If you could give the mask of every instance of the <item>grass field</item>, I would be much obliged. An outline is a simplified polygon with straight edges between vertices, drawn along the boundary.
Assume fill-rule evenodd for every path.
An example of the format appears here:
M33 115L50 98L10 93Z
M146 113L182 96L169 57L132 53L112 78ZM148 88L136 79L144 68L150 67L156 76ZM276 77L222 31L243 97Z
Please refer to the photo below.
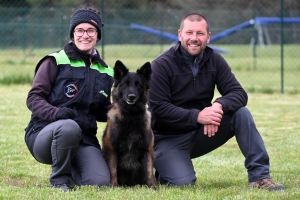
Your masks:
M283 192L272 192L255 189L247 189L247 175L244 165L244 159L234 139L231 140L222 147L211 153L193 160L198 179L195 186L185 187L174 187L160 186L157 192L144 187L126 188L111 188L83 187L69 193L65 193L49 187L50 166L41 164L34 160L27 148L24 141L24 128L28 122L30 113L25 104L26 97L30 85L0 85L0 191L0 199L29 199L106 199L110 200L120 199L131 200L152 199L163 200L186 199L190 200L199 199L284 199L300 199L300 144L299 135L300 129L299 118L300 94L266 94L250 93L248 107L252 112L258 128L264 140L270 156L271 168L271 176L277 181L285 185L287 189ZM100 138L105 124L99 122L99 136Z
M287 188L285 192L272 192L247 188L247 173L244 167L244 159L234 139L231 140L222 147L209 154L193 160L196 174L198 178L195 186L185 187L175 187L159 186L159 191L152 191L145 187L125 188L111 188L83 187L69 193L64 193L56 189L50 189L49 184L50 166L38 163L30 154L24 142L24 129L30 117L30 113L25 104L35 66L43 56L57 49L34 49L30 50L12 49L0 50L0 155L0 200L21 199L112 199L138 200L145 199L158 200L185 199L189 200L200 199L281 199L300 199L300 127L299 123L300 115L299 104L300 94L299 77L300 73L299 52L299 46L285 46L284 94L280 94L281 85L280 62L280 48L276 46L263 49L257 48L256 66L254 62L251 49L246 46L217 46L232 52L224 55L236 76L249 93L249 102L247 107L251 110L259 130L264 140L270 156L272 178L280 183L284 184ZM117 59L124 62L131 70L135 70L145 62L151 61L162 51L168 48L168 46L147 45L125 46L105 46L105 61L112 67ZM105 124L99 123L98 137L100 138Z
M299 54L300 50L300 45L284 45L284 69L281 73L280 46L276 45L269 47L262 48L256 47L256 56L254 59L252 49L247 45L218 45L217 47L227 50L231 53L223 55L231 67L233 72L244 87L248 92L271 93L280 93L283 88L284 93L295 94L300 94L300 86L299 82L300 70ZM21 83L31 83L34 69L38 61L44 56L59 48L47 49L43 49L29 48L24 50L20 49L10 49L0 50L0 67L1 71L0 76L0 83L9 84L14 82ZM106 62L112 67L117 59L120 60L132 70L136 69L146 62L151 61L163 51L170 47L170 45L107 45L104 49L104 57ZM99 46L98 50L102 55L102 50Z

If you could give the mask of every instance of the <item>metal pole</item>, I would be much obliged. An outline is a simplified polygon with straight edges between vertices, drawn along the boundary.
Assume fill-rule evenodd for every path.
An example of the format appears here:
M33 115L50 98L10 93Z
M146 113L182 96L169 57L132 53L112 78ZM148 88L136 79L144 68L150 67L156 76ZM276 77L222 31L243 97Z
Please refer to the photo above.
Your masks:
M105 43L105 36L104 32L106 31L102 30L101 33L101 48L102 46L101 51L101 56L104 61L105 59L104 51ZM104 12L105 8L104 10L104 0L101 0L101 13L102 19L103 21Z
M162 45L163 41L162 43L163 40L161 34L162 36L162 31L165 31L162 29L163 25L163 12L159 11L161 13L160 16L161 14L160 21L160 31L161 29L160 36L160 53L164 52L163 51L163 47ZM153 11L156 12L158 11Z
M252 29L254 30L252 31L253 37L252 35L253 41L254 41L252 45L253 45L252 49L253 51L252 50L253 56L253 68L254 72L256 70L257 62L256 46L257 42L257 36L256 25L257 27L256 23L254 23ZM253 15L253 19L254 21L256 17L256 13L254 10Z
M284 15L284 5L283 0L281 0L281 93L284 93L284 19L283 21Z

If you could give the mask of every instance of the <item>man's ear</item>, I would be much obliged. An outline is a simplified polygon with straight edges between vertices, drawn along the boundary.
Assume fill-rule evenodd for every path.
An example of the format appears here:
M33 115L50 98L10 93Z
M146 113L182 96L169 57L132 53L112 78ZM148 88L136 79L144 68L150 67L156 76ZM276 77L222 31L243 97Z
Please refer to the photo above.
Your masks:
M178 33L178 40L181 41L181 32L179 28Z
M210 40L211 32L208 33L207 44L209 44Z

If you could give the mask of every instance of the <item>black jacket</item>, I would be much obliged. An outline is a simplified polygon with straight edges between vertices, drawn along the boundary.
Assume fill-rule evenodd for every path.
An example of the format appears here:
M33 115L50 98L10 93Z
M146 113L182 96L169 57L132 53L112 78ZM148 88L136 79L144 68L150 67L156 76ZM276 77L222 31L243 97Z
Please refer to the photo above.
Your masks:
M194 76L192 71L188 64L185 63L180 52L180 41L174 46L164 52L152 62L152 74L149 95L149 108L152 114L152 128L156 133L165 134L175 134L188 132L196 129L201 125L197 123L197 117L199 112L206 107L211 106L214 97L215 85L222 96L214 100L222 104L224 114L235 111L241 107L246 106L248 97L246 93L231 71L230 67L222 56L208 47L204 51L202 59L199 65L198 73Z
M28 94L27 101L27 106L32 113L31 119L26 129L25 140L30 151L32 151L34 141L40 130L48 124L56 120L56 114L60 108L65 107L73 109L76 113L75 120L82 130L82 138L83 142L94 146L99 147L99 143L96 136L97 132L97 121L106 121L106 116L108 109L111 105L110 98L111 88L113 81L113 69L109 68L105 62L100 58L99 54L96 50L94 55L81 53L72 42L65 45L64 49L53 53L42 59L38 64L35 71L35 78L31 89Z

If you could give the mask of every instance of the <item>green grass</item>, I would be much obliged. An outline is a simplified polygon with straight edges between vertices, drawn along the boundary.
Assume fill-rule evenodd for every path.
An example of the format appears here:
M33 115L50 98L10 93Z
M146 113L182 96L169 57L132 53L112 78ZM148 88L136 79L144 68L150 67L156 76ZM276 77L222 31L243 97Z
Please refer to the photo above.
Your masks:
M222 199L278 199L292 200L300 198L300 144L299 135L300 129L299 120L300 94L272 94L250 93L248 107L252 112L258 128L261 133L270 156L271 167L270 172L273 179L286 186L286 192L272 192L255 189L247 189L247 173L244 167L244 159L234 139L209 154L193 160L196 174L198 179L195 186L183 187L174 187L160 186L156 192L145 187L123 188L99 188L91 186L80 188L73 192L65 193L49 187L49 177L51 170L51 166L38 163L30 154L24 142L24 129L30 117L30 113L25 104L27 94L30 88L29 84L22 85L0 85L0 184L0 200L21 199L27 200L38 199L104 199L113 200L117 199L134 200L148 199L153 200L167 200ZM99 123L98 137L101 137L105 123Z
M247 45L215 45L218 47L230 51L230 54L223 54L223 55L231 67L233 72L246 90L248 92L272 94L273 93L281 93L282 88L284 93L293 94L300 94L300 86L299 82L300 70L299 54L300 50L300 45L284 45L284 66L283 75L281 72L280 46L276 45L269 47L262 48L256 47L256 58L254 59L252 49ZM46 49L36 49L10 49L0 50L0 84L6 85L24 83L31 83L34 69L37 63L42 57L59 48ZM170 45L107 45L104 49L104 59L112 68L116 60L120 60L132 70L135 70L146 62L150 62L162 52L170 47ZM98 50L102 55L102 50L99 46Z

